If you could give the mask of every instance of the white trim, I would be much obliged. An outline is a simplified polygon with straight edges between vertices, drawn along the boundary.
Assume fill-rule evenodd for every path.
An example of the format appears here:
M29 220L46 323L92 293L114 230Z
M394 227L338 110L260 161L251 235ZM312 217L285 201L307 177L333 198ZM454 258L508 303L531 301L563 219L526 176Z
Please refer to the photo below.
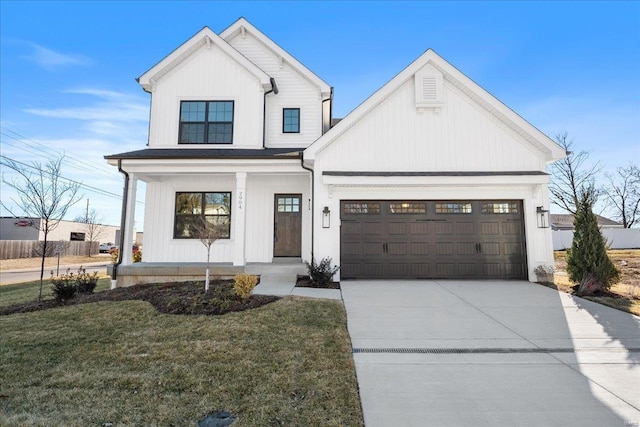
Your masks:
M244 39L246 30L247 31L270 50L279 58L280 64L287 63L304 78L319 88L324 96L330 95L331 91L331 87L319 77L296 59L285 50L274 42L263 33L246 20L243 16L220 33L220 37L228 42L237 35L241 34Z
M259 79L265 91L271 89L271 85L270 76L263 71L230 45L222 38L216 34L208 27L204 28L139 77L138 82L146 91L152 92L159 79L181 63L202 47L211 49L211 43L219 48L231 58L248 71Z
M415 74L424 67L429 64L442 73L445 80L450 82L482 107L522 136L539 150L543 152L548 163L564 158L566 154L559 145L528 122L449 63L432 50L428 50L357 107L326 133L311 144L304 152L305 161L313 161L316 155L335 141L345 132L405 83L408 79L412 79Z

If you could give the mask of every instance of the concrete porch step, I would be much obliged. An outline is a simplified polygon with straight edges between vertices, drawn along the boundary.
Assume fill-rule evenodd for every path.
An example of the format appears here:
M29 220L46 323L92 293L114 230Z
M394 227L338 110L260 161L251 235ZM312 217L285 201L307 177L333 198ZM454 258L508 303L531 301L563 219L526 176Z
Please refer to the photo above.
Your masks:
M287 273L268 273L266 274L261 274L260 279L260 283L264 285L271 284L286 284L295 285L297 280L297 274Z

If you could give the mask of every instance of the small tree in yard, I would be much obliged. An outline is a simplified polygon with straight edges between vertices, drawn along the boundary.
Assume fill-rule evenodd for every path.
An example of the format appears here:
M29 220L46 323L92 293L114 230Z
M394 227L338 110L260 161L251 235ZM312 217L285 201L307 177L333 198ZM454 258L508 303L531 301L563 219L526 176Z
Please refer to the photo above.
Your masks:
M99 215L95 209L91 209L93 210L88 211L86 216L81 215L76 217L74 221L76 222L83 223L83 229L89 242L90 242L88 249L88 255L90 258L92 254L91 251L92 247L91 245L94 241L99 243L99 239L104 236L106 231L106 227L100 223L104 220L103 216Z
M38 301L41 302L42 296L45 258L47 253L48 239L49 233L55 229L66 214L69 208L81 198L77 194L81 183L65 180L61 175L61 169L64 155L57 159L49 161L44 167L38 163L27 165L3 157L2 165L16 172L19 176L9 182L3 178L3 182L16 191L18 195L18 200L11 199L23 212L28 217L40 218L39 229L43 234L40 282ZM12 214L16 216L10 207L0 201L0 204Z
M619 272L607 254L606 241L598 226L597 219L592 209L595 198L594 192L584 191L580 196L574 220L574 234L572 246L567 255L567 271L571 281L579 284L577 295L590 295L600 290L608 290L610 286L619 280Z
M223 236L224 226L211 223L202 218L193 225L193 235L200 240L207 250L207 262L205 284L205 293L209 290L210 259L211 247L217 240Z

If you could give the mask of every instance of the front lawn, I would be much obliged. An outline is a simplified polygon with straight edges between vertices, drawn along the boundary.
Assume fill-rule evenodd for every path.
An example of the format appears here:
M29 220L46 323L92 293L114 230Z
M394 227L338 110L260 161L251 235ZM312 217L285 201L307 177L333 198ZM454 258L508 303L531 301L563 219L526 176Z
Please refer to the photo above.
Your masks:
M607 252L613 262L620 272L620 282L610 288L610 295L589 296L584 298L624 311L640 316L640 249L628 249L626 250L608 250ZM554 251L555 264L554 285L558 290L569 293L573 293L573 287L575 284L570 282L566 270L566 251Z
M161 314L145 301L99 302L0 317L0 425L64 425L68 426L105 425L195 425L196 421L217 410L227 410L238 416L237 426L359 426L363 425L344 307L340 302L286 298L259 308L217 316L194 316Z

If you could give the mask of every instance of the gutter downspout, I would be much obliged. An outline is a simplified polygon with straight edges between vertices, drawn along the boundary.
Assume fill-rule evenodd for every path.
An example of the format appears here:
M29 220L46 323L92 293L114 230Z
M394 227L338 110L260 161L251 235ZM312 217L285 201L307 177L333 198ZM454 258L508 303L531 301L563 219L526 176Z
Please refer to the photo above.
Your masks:
M122 207L121 215L120 236L119 249L117 262L113 265L111 283L111 289L115 289L117 286L117 268L122 264L124 249L124 238L126 223L126 209L128 201L129 175L127 172L122 169L122 159L118 159L118 171L123 174L125 178L124 183Z
M315 200L314 193L315 189L314 182L314 170L311 168L305 166L304 163L303 152L300 152L301 167L311 173L311 209L312 213L311 218L311 260L314 260L314 227L315 205Z
M273 93L277 95L279 91L274 78L271 77L270 80L272 88L271 90L267 91L264 94L263 107L263 135L262 148L265 149L266 147L266 100L267 95L273 92Z

